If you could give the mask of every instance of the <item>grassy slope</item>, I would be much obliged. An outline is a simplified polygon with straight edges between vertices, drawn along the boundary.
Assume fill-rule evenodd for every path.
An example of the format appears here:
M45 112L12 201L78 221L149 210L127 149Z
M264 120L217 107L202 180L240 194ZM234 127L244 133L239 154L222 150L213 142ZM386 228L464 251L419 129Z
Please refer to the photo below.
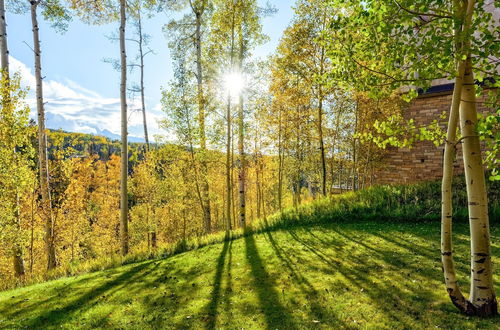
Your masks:
M435 222L414 224L364 221L360 222L298 227L247 236L236 240L213 245L158 261L149 261L0 293L0 328L31 327L93 328L97 327L130 328L246 328L378 328L498 328L500 317L483 320L461 316L448 300L443 286L439 252L439 224ZM467 289L468 255L467 225L458 223L455 229L457 267L463 280L462 288ZM500 257L500 227L494 226L492 231L494 257ZM500 270L497 265L495 276L497 288L500 278Z

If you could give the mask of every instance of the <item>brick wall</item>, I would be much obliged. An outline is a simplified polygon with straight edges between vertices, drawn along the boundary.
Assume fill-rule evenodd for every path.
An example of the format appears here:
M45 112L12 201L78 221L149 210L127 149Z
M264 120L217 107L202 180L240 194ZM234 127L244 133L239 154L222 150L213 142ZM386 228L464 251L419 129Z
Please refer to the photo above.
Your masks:
M389 147L387 153L384 159L384 164L374 173L375 183L382 184L392 183L397 184L440 179L442 175L442 162L444 146L436 147L432 142L417 142L412 149ZM404 116L406 119L413 118L417 126L428 124L439 117L444 111L448 113L451 103L451 93L444 94L434 94L424 95L412 101L404 111ZM461 148L459 144L457 148L457 158L455 162L455 173L463 173L463 161L461 157ZM489 110L483 106L482 99L478 99L478 112L488 112Z

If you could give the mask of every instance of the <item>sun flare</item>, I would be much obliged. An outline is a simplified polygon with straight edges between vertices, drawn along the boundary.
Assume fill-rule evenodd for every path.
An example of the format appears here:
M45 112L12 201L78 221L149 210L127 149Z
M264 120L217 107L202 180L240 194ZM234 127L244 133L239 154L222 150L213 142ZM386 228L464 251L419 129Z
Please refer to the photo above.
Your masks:
M224 80L224 87L227 94L228 92L230 96L235 96L239 94L242 90L244 86L244 78L241 74L241 73L236 72L232 72L225 75Z

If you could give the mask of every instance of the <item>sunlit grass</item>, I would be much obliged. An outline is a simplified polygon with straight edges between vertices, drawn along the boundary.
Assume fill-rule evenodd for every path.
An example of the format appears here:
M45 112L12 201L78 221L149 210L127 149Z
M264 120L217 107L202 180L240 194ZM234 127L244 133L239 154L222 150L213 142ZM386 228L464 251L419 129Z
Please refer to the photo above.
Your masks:
M357 221L353 218L351 223L336 223L291 227L286 230L270 231L212 245L164 259L127 265L117 268L0 293L0 327L12 328L21 327L38 328L42 327L85 328L107 327L120 328L263 328L403 328L409 329L428 328L495 328L500 318L480 320L459 315L447 298L442 279L439 249L439 224L434 222L411 223L372 221ZM467 226L463 221L455 225L456 259L464 290L468 287L468 238ZM498 243L499 229L492 226L493 254L498 259L500 252ZM495 280L498 287L500 272L496 266Z

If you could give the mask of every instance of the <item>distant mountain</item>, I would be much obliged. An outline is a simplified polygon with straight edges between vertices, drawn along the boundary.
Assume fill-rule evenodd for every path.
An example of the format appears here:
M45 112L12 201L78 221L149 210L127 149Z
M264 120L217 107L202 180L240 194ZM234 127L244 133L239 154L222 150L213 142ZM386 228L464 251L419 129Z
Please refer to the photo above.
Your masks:
M99 127L92 125L87 122L83 122L76 120L72 120L68 119L61 115L48 112L46 114L46 127L53 130L57 130L61 129L66 132L74 132L79 133L90 134L96 136L102 136L107 138L113 141L121 139L120 135L112 132L107 129L100 129ZM144 137L128 136L128 141L134 143L145 143Z
M92 135L98 136L102 136L110 139L111 140L120 140L121 136L117 134L115 134L108 130L107 129L101 130L98 128L96 128L97 133L92 133ZM135 137L129 135L128 137L128 141L130 142L139 143L143 143L145 142L144 138Z

